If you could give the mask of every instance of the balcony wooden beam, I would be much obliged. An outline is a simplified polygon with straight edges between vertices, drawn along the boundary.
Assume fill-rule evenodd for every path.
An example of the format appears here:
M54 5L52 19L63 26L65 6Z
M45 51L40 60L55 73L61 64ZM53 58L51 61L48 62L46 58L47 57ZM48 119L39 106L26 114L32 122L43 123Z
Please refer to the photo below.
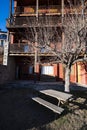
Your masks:
M9 56L35 56L35 53L11 53L13 52L9 53ZM54 54L50 53L38 53L38 56L54 56Z

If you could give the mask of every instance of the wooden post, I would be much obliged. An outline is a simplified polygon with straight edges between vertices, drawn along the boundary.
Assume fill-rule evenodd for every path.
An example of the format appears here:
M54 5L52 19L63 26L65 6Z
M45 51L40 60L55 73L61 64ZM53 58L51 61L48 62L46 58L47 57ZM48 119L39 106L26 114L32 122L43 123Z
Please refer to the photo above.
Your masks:
M64 0L60 1L63 2L61 4L61 8L62 20L61 21L63 25L64 12Z
M11 18L12 14L12 0L10 0L10 11L9 18Z
M11 21L12 15L12 0L10 0L10 9L9 13L10 11L9 15L9 19L10 25L11 23L12 19Z
M38 21L38 13L39 3L38 5L39 0L36 0L36 17Z
M76 7L76 0L74 0L74 4Z
M84 0L81 0L82 6L82 13L83 25L84 27Z
M17 1L14 1L14 12L16 12L17 5Z
M10 32L10 44L13 44L14 42L14 32Z
M35 38L35 61L34 66L35 64L34 69L35 74L37 72L37 68L36 67L38 59L37 48L37 33L36 31Z
M34 68L34 75L35 73L34 78L34 82L36 82L36 78L37 68L38 56L37 44L38 34L37 36L37 31L36 29L35 38L35 55ZM36 20L38 26L38 0L36 0Z

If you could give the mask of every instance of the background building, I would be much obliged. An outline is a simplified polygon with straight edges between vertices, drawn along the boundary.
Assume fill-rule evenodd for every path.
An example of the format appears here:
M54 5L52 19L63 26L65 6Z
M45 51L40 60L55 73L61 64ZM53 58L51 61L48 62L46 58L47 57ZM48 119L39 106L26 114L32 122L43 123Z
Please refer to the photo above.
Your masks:
M4 50L4 46L5 44L8 40L8 36L7 32L0 30L0 64L3 64L3 60Z
M10 81L15 79L15 65L14 58L12 57L8 57L8 45L9 47L8 42L8 33L4 31L0 30L0 84L6 83Z

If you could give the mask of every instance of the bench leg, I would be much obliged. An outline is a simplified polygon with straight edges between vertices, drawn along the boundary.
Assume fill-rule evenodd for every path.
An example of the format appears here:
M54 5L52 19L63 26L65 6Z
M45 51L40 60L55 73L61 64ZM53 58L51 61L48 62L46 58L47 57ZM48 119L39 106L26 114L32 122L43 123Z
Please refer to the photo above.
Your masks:
M60 106L61 101L59 99L58 102L58 106Z

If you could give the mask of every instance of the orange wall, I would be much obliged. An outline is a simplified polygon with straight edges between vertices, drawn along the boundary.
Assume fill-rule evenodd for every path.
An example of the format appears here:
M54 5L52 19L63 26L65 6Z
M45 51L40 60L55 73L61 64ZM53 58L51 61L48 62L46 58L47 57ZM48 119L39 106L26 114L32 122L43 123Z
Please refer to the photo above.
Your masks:
M81 63L77 63L77 65L75 64L72 66L70 80L72 82L77 82L81 84L87 84L87 73L83 64Z
M59 79L63 79L64 78L63 71L64 71L63 66L60 62L59 64Z
M58 64L54 64L53 67L54 65L54 76L58 76Z
M83 65L78 63L73 65L71 70L70 81L75 83L76 82L80 83L81 84L87 84L87 73L84 67L85 66L81 66ZM60 63L58 64L53 64L54 70L53 76L56 77L56 81L58 80L62 81L60 80L64 80L64 68L62 64ZM22 73L27 73L29 66L22 66ZM40 74L40 66L38 63L36 66L36 73L39 74Z
M70 81L72 82L76 82L76 77L77 79L76 74L76 64L74 64L71 69Z
M38 73L39 75L40 71L40 66L37 62L36 67L36 73Z
M87 84L87 73L83 65L78 63L78 83L85 84Z

